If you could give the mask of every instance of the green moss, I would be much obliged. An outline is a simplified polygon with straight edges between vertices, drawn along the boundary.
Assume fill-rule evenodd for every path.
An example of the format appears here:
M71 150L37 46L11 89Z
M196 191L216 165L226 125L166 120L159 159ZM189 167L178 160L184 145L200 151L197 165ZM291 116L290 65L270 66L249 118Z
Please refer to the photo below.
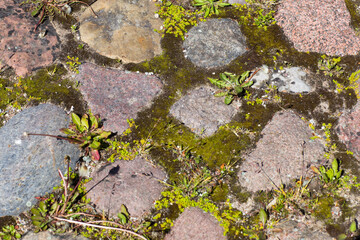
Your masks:
M227 184L222 184L218 186L217 185L211 196L212 201L217 202L225 202L227 198L228 192L229 191L228 186Z
M345 0L346 6L350 13L351 17L351 24L354 29L358 31L360 26L360 15L357 11L357 6L359 6L360 2L358 1L355 2L351 0Z
M18 78L16 84L6 79L0 79L0 109L4 111L10 105L16 108L20 108L28 104L35 104L47 102L51 102L58 105L62 105L68 109L69 109L73 106L76 112L83 113L85 108L84 104L83 104L81 95L74 87L74 83L71 81L62 77L62 76L68 72L62 66L53 66L37 71L33 76L22 78Z
M318 199L318 203L314 211L314 213L315 217L322 220L331 221L332 217L332 215L331 210L334 205L334 198L331 196L325 196Z

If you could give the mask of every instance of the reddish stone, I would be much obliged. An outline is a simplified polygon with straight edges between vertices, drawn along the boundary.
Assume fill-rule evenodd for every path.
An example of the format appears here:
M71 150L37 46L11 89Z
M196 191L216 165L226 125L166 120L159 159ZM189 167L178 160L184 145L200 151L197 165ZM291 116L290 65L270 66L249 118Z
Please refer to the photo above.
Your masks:
M36 31L34 31L38 19L33 18L30 14L26 12L11 0L5 0L7 8L0 12L0 55L1 57L0 68L4 67L5 64L11 66L19 76L24 76L29 73L34 69L52 64L59 50L59 45L58 40L55 34L55 30L51 26L46 27L47 32L43 39L39 37L40 28ZM0 5L0 10L2 10L3 5ZM45 29L45 24L40 27Z
M360 160L360 103L357 103L355 107L352 110L345 113L339 118L339 121L336 130L338 132L338 136L341 141L346 145L349 150L353 152L356 157Z

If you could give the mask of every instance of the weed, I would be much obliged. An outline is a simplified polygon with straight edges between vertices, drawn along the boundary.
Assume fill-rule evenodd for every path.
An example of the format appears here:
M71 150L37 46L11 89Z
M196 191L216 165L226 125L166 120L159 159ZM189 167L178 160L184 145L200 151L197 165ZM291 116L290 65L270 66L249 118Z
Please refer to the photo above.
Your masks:
M0 232L0 239L6 240L19 239L21 238L21 234L17 231L16 226L12 225L8 225L3 227Z
M339 180L343 175L344 171L339 169L341 168L339 167L340 163L337 159L334 159L332 162L331 167L321 166L320 166L318 170L317 168L313 166L311 167L314 172L318 174L319 174L320 180L326 184L329 184L334 185L338 184Z
M231 6L231 4L222 2L222 0L194 0L194 1L193 5L196 7L200 6L201 7L201 11L205 12L204 16L205 18L209 16L210 14L214 14L218 15L219 13L219 12L218 8L221 7Z
M111 135L111 131L104 131L101 127L101 118L97 115L93 115L89 110L88 114L84 114L81 118L73 112L71 115L72 119L72 123L69 128L63 128L59 130L66 134L67 134L67 138L76 143L80 145L80 147L85 149L86 155L91 151L92 158L99 161L100 157L99 150L106 148L105 140Z
M81 62L79 62L79 58L77 57L72 57L68 56L66 57L70 60L65 63L69 66L69 68L70 70L78 74L79 73L79 69L78 69L81 64Z
M196 25L198 18L201 14L201 11L194 11L186 10L181 6L173 4L169 1L163 1L161 5L159 5L160 9L157 13L163 20L164 18L164 23L163 28L159 29L154 31L161 33L163 38L166 33L175 35L175 37L181 37L184 41L184 35L187 31L187 27ZM199 21L203 19L199 17Z
M325 55L322 55L320 60L318 62L318 66L319 70L323 71L325 75L329 75L331 77L334 75L338 77L344 72L344 68L337 64L341 61L341 57L335 58L331 58Z
M223 89L220 91L214 95L218 97L222 96L226 96L224 100L225 104L231 104L231 103L234 99L234 98L239 96L239 94L243 92L244 88L250 87L253 83L254 82L250 79L260 70L256 70L250 77L250 71L247 71L240 75L236 75L228 72L220 73L220 77L219 79L209 78L210 82L221 89Z
M350 89L352 89L354 90L356 95L358 99L360 98L359 87L358 82L360 78L360 70L353 72L348 79L349 81L346 87L345 85L344 85L335 80L333 80L333 81L336 86L336 92L339 93L340 93L345 90L346 91ZM351 93L348 94L351 95Z
M268 26L275 24L276 22L273 15L276 12L274 11L269 11L267 14L263 15L264 9L260 9L257 13L258 15L254 20L254 25L255 25L260 28L262 28L266 31Z
M31 16L35 17L39 15L39 19L40 18L35 27L35 31L39 25L48 17L54 17L55 14L58 14L64 16L65 18L67 14L70 14L71 10L71 5L76 3L80 3L88 6L96 17L97 17L95 13L91 7L85 2L77 0L61 0L63 1L55 0L26 0L21 3L21 5L25 4L29 4L30 6Z

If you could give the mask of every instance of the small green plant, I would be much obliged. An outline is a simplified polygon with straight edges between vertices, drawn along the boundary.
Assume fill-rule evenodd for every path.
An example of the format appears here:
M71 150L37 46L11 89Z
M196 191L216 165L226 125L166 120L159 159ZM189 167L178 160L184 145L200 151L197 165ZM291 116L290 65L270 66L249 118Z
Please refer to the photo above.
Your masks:
M78 69L81 64L81 62L79 62L79 58L77 57L73 57L67 56L67 58L71 61L68 61L65 63L69 66L70 70L78 74L79 73L79 69Z
M314 171L319 174L320 179L326 184L337 184L339 180L342 176L343 174L343 170L340 170L339 163L340 162L336 159L335 158L332 162L331 167L321 166L320 166L318 170L316 167L312 167L313 171Z
M339 76L344 72L344 69L340 66L337 64L341 61L341 57L335 58L331 58L325 55L322 55L320 60L318 62L318 66L319 70L324 71L325 75L329 75L331 77L334 75L338 77Z
M209 78L210 82L222 90L221 92L215 94L216 97L225 96L224 100L225 104L231 104L231 103L234 99L234 98L239 96L239 94L243 92L244 88L250 87L253 83L253 81L251 81L252 76L250 76L250 71L247 71L240 75L236 75L228 72L220 73L220 77L219 79Z
M346 87L345 85L344 85L335 80L333 80L334 84L336 85L336 89L337 93L340 93L345 90L346 91L350 89L353 89L355 93L357 98L360 99L359 87L358 83L360 78L360 70L353 72L348 79L349 81ZM348 94L351 95L351 93Z
M274 11L269 11L267 14L263 15L263 13L264 9L260 9L258 12L258 16L254 19L254 25L255 25L260 28L262 28L266 31L268 26L275 24L276 22L273 15L276 12Z
M186 10L181 6L173 4L169 1L163 1L160 6L160 10L155 13L159 14L160 18L164 19L163 28L154 30L159 33L164 37L166 33L175 35L175 37L181 37L184 41L184 35L187 31L186 27L197 25L197 16L201 13L198 11L194 11Z
M0 232L0 239L6 240L19 239L21 238L21 234L19 233L14 225L7 225L9 226L4 226Z
M89 113L84 115L80 118L77 114L73 113L71 115L72 119L72 123L69 128L63 128L59 130L66 134L67 134L67 138L72 140L72 141L77 143L86 150L86 153L89 153L89 149L94 160L100 160L99 150L105 148L105 140L111 135L111 131L105 131L101 128L100 123L101 125L101 118L97 115L93 115L90 110Z
M70 14L71 10L71 5L75 4L76 3L80 3L88 6L96 17L97 17L95 13L91 7L85 2L77 0L61 0L63 1L55 0L26 0L21 3L21 5L25 4L29 4L30 6L31 16L35 17L39 16L39 20L36 25L35 30L36 30L39 25L48 17L53 17L57 14L66 17L67 14Z
M221 7L231 6L231 4L222 2L222 0L194 0L194 1L193 5L197 7L200 6L202 11L205 12L204 16L205 18L209 16L210 14L214 14L218 15L219 13L219 12L218 8Z

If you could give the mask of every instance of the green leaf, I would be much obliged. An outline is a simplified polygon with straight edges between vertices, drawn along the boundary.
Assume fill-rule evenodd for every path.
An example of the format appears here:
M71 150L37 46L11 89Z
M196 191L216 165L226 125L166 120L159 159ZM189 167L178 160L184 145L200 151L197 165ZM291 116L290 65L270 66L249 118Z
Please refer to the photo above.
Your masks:
M265 210L263 209L262 208L259 212L259 220L263 223L264 227L267 221L268 217L268 216Z
M101 145L101 143L97 141L93 141L89 146L91 149L99 149Z
M43 221L44 219L44 217L36 215L33 215L31 218L33 222L36 221Z
M93 129L97 129L99 125L98 119L93 115L91 113L90 118L90 122L92 130Z
M81 132L84 132L80 130L81 125L81 121L79 116L77 114L73 113L71 114L72 120L72 121L75 125L77 129Z
M107 131L103 131L99 136L100 139L104 139L108 138L111 134L113 132Z
M243 88L250 87L252 84L253 86L253 81L250 81L242 85Z
M219 93L215 93L214 96L216 97L220 97L228 95L228 93L226 92L217 92Z
M125 215L123 213L119 213L118 216L122 224L126 224L127 223L127 219Z
M327 170L326 174L330 181L332 181L334 176L334 172L333 169L328 169L328 172Z
M332 163L332 169L333 169L335 174L337 174L339 167L339 165L337 159L334 159Z
M205 13L204 17L206 18L209 14L210 12L210 7L207 7Z
M68 128L61 128L60 131L68 135L72 135L76 133L75 132Z
M337 240L345 240L347 237L347 235L343 233L344 234L340 234L337 238Z
M240 86L235 86L234 89L236 93L236 95L240 94L243 90L244 89Z
M89 130L89 126L88 115L86 114L85 113L81 119L81 124L84 128L85 127L86 130Z
M38 221L34 221L32 222L33 224L34 225L38 227L39 227L43 224L42 223Z
M121 208L121 213L124 214L128 219L130 216L130 215L125 205L123 204L122 203L120 210Z
M15 237L16 239L20 239L21 238L21 234L17 233L15 233Z
M228 96L225 96L224 103L228 105L231 104L232 100L233 102L234 96L230 95L226 95Z
M350 226L350 232L355 233L357 230L357 226L356 221L353 221Z
M42 213L46 213L47 212L47 208L45 203L44 202L40 202L39 205L40 210Z
M40 211L36 208L32 208L31 211L34 215L41 216L41 215Z

